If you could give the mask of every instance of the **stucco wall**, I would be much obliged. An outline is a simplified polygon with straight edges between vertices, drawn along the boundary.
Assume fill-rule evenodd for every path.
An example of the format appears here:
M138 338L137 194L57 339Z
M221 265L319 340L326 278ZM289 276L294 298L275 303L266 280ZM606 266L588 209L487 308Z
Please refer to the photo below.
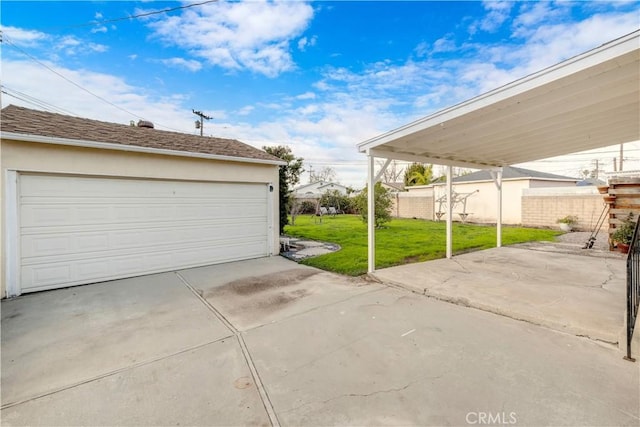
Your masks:
M556 220L567 215L578 215L579 221L578 228L591 229L591 222L595 223L602 207L602 198L589 196L598 190L594 187L585 187L567 186L567 182L542 180L519 179L502 181L502 206L503 224L549 227L557 227ZM403 218L412 218L435 219L441 204L436 200L445 194L446 186L442 184L430 186L408 187L408 191L398 194L394 199L393 215ZM493 182L472 182L453 185L453 190L459 194L472 193L467 199L466 208L467 222L486 223L495 223L497 219L497 188ZM525 204L522 194L532 191L539 191L545 198L550 194L563 195L553 200L549 198L542 206L540 201L533 205L531 200ZM462 202L454 207L453 221L460 221L463 210ZM446 205L442 204L442 210L446 213ZM446 220L446 214L440 218ZM529 211L524 212L525 206ZM564 212L561 216L558 212ZM591 218L595 214L595 219Z
M495 223L497 220L497 211L498 191L494 182L473 182L469 183L454 184L453 189L457 194L472 193L467 199L465 212L469 214L467 218L467 222L487 223ZM502 210L503 224L521 224L521 205L520 201L522 190L529 187L529 180L511 180L502 182ZM460 220L460 215L463 211L463 207L462 203L457 203L453 210L454 213L453 218L456 222ZM438 185L434 187L435 198L437 199L445 194L446 190L446 185ZM434 210L439 211L439 203L436 201ZM442 210L446 212L445 204ZM446 219L446 213L441 219Z
M273 246L275 254L279 250L278 221L279 216L278 203L278 167L273 165L221 161L204 159L97 149L25 142L2 140L0 144L1 155L0 164L2 171L0 178L2 217L0 256L3 260L0 275L2 281L1 292L3 298L6 294L6 262L4 254L5 243L6 188L5 181L7 170L15 170L21 172L75 174L101 176L203 181L266 183L271 183L274 187L273 210L271 214L273 221Z
M578 222L573 228L584 231L591 231L595 225L604 207L603 197L595 187L574 187L542 188L529 189L524 191L522 199L522 222L523 226L558 228L557 220L568 215L574 215L578 217Z

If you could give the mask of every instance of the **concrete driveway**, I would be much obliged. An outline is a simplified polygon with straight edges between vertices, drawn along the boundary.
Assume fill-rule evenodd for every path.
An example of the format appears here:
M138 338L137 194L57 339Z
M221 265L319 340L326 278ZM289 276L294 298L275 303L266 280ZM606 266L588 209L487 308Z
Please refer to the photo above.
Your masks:
M400 289L323 272L276 257L207 267L34 294L2 302L2 425L469 425L486 424L550 425L637 425L640 421L640 380L637 365L624 361L618 351L609 346L490 313L450 304Z

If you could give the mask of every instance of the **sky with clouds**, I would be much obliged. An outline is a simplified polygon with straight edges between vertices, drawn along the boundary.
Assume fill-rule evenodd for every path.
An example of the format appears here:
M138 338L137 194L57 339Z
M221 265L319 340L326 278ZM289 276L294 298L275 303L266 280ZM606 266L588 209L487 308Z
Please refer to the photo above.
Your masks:
M238 2L196 0L188 2L142 1L106 1L2 1L0 6L2 33L2 107L12 104L125 124L142 118L154 122L157 128L196 134L192 109L199 110L213 118L205 123L204 134L237 139L255 146L286 144L305 161L306 170L333 167L341 184L362 187L366 179L366 158L355 149L357 143L517 79L629 33L640 28L640 1L579 1L575 2L509 1L319 2L254 0ZM617 146L595 152L545 160L524 167L577 177L579 169L592 168L596 158L601 169L612 170ZM625 145L625 169L640 168L640 142Z

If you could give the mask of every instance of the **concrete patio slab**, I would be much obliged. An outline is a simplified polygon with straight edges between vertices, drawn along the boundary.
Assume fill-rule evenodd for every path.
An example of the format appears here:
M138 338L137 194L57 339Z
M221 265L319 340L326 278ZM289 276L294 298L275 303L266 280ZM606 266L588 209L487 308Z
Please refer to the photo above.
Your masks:
M2 410L2 425L44 425L79 426L97 425L112 426L149 426L172 425L202 426L211 425L269 425L269 420L235 338L231 338L202 346L147 363L131 367L101 378Z
M154 275L31 294L2 302L2 369L1 376L3 405L31 398L95 378L126 367L163 357L233 335L220 321L197 300L191 297L191 293L173 272Z
M622 360L617 351L595 343L489 313L448 304L397 289L385 289L358 296L346 301L295 316L281 322L248 331L245 338L282 425L299 426L320 425L476 425L481 412L500 417L502 421L493 424L542 425L633 425L639 422L638 367Z
M625 306L625 261L617 257L596 257L510 247L502 247L459 255L449 259L443 259L388 268L377 271L374 276L383 282L399 286L422 294L458 304L477 308L580 336L584 336L618 346L623 334Z

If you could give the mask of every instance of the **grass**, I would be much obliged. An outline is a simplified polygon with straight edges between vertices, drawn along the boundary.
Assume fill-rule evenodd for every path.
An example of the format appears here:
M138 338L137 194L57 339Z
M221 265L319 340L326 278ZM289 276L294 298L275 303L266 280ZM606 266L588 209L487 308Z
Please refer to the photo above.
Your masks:
M339 244L342 249L333 253L305 259L304 264L330 271L353 276L364 274L367 270L367 227L357 215L342 215L335 217L324 217L321 224L316 224L314 216L304 215L296 218L296 225L285 226L285 233L290 236ZM415 262L425 261L444 257L446 244L445 223L413 219L394 219L376 232L376 269ZM496 241L496 228L489 226L453 223L453 254L495 247ZM503 226L502 235L503 245L507 245L532 241L553 240L560 232L551 230Z

